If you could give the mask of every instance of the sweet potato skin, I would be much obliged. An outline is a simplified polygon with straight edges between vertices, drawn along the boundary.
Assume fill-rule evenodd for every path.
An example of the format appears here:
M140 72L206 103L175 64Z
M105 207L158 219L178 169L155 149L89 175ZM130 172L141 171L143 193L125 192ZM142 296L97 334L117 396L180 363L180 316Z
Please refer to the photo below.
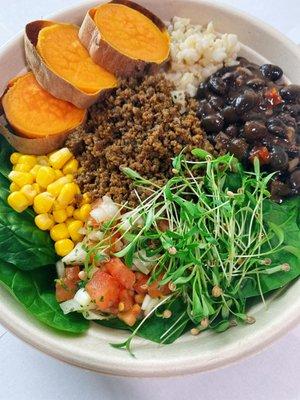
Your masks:
M96 25L93 19L94 14L96 9L94 8L88 11L80 28L79 33L79 39L89 52L90 55L94 62L100 65L117 76L123 78L134 76L142 76L145 74L153 74L157 72L162 65L156 63L133 59L119 52L102 39L101 34ZM162 31L166 30L164 23L155 15L140 5L127 0L114 0L110 3L124 5L134 9L145 15L147 17ZM164 61L164 62L168 62L168 58Z
M40 30L47 26L56 23L51 21L37 20L26 25L24 38L25 52L27 62L34 74L37 80L41 86L55 97L69 102L75 105L76 107L85 109L89 107L97 101L102 101L110 92L114 88L102 90L100 92L93 94L88 94L75 87L70 83L49 69L36 50L36 46Z

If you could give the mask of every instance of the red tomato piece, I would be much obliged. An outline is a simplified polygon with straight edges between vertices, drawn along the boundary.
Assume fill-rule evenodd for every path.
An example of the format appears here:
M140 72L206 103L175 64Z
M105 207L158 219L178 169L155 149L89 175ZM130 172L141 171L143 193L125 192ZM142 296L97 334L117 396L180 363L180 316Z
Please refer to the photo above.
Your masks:
M122 312L118 313L118 318L127 324L127 325L132 326L136 323L138 317L141 311L141 307L137 304L134 304L134 305L131 310L124 312Z
M126 289L123 289L120 291L119 300L120 301L119 306L122 302L122 311L128 311L133 307L134 303L134 292Z
M138 272L134 275L136 275L136 281L134 285L134 289L137 293L142 294L146 294L148 290L147 281L148 283L149 275L146 275L139 272Z
M104 270L111 274L115 279L119 281L121 285L127 289L132 289L134 285L135 281L135 276L134 272L129 269L120 259L116 258L111 258L109 262L105 263L103 266Z
M106 312L111 312L113 308L117 307L119 302L120 286L118 281L113 277L106 272L99 269L93 276L86 286L86 289L90 296L95 302L99 310Z
M153 298L157 298L162 297L171 293L171 291L168 284L161 286L159 284L162 279L162 276L160 276L158 280L149 285L148 290L148 294Z
M281 97L277 88L274 87L265 92L265 97L269 102L272 105L270 106L275 106L282 103L283 101L283 99Z
M78 276L80 270L79 266L74 266L72 267L67 267L65 270L65 276L57 281L56 284L56 298L58 302L61 302L69 300L73 298L77 290L77 282L80 280Z
M269 151L268 151L267 147L263 146L259 147L255 147L251 150L249 158L249 160L253 162L254 158L256 157L258 158L261 165L265 165L269 163L270 157Z

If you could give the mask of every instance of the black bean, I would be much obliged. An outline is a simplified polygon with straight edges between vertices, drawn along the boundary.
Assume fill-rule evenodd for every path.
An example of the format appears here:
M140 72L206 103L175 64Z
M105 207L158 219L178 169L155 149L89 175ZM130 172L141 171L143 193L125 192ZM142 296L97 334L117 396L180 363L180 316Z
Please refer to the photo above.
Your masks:
M246 112L250 110L256 105L257 97L257 96L254 91L252 91L248 90L243 93L236 98L234 105L238 113L241 114Z
M251 111L241 116L241 120L244 122L250 121L252 120L256 120L264 122L266 121L267 117L263 112L259 112Z
M226 123L234 123L238 120L238 116L236 111L234 107L232 106L228 106L223 109L222 114Z
M296 85L292 84L285 87L281 88L280 93L281 97L285 100L291 102L300 101L300 85Z
M214 96L212 96L209 101L209 103L215 110L219 111L223 108L224 104L224 100L220 97Z
M199 119L200 119L215 112L215 111L211 105L205 100L201 100L203 101L200 101L198 110L196 114Z
M300 187L300 169L298 169L294 171L291 175L290 179L291 183L294 188L299 189Z
M207 91L207 86L205 82L201 82L198 87L196 95L196 98L200 100L203 99L205 99L207 97L208 89Z
M233 154L240 160L244 159L247 156L248 148L249 147L247 143L244 139L240 138L236 138L231 141L228 146L228 150Z
M260 90L264 88L265 84L265 81L262 79L258 78L254 78L249 80L246 82L246 85L256 90Z
M287 154L283 148L279 146L273 146L270 152L270 164L274 171L283 171L287 169L288 165L289 159Z
M217 133L221 131L224 125L224 120L222 116L218 114L213 114L215 115L210 115L203 118L202 121L202 126L205 131L209 134L213 133Z
M220 95L224 95L226 91L226 84L221 78L214 76L213 76L209 79L208 83L209 87L215 94Z
M238 135L239 131L238 127L235 125L230 125L226 128L225 132L228 136L232 137L236 137Z
M284 123L280 118L276 117L272 117L267 121L267 125L268 131L274 135L277 135L283 137L285 134L286 129L286 125Z
M244 130L245 136L248 141L255 141L264 138L267 133L267 129L264 123L257 121L248 121L245 123Z
M283 74L283 72L281 68L272 64L263 64L260 68L260 70L263 76L268 79L272 81L275 81L281 78Z

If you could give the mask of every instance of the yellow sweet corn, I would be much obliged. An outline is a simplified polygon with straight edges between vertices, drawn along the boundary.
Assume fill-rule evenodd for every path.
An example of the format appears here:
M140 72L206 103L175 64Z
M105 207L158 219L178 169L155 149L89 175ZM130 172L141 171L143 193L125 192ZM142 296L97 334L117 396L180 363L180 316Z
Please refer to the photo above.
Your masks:
M68 161L63 168L63 173L66 174L76 174L78 170L78 164L79 164L77 160L76 159L72 159Z
M69 174L65 176L61 178L60 178L49 185L47 187L47 191L53 195L53 196L57 197L60 193L62 189L67 183L71 183L73 180L73 176Z
M37 176L37 174L38 172L41 167L41 165L37 164L32 168L31 167L30 173L34 178L35 180Z
M56 241L69 238L69 232L66 224L65 223L61 223L53 226L50 231L50 235L53 240Z
M21 187L27 184L32 184L34 179L33 180L33 176L29 173L27 172L11 171L8 176L8 177L11 181L15 183L20 187Z
M50 164L49 165L49 160L47 156L38 156L37 159L37 163L42 166L49 166Z
M38 194L34 199L34 209L37 214L41 214L48 213L52 208L54 202L54 198L51 194L47 192L45 192Z
M74 218L81 221L85 222L87 220L92 209L92 207L90 204L86 204L80 207L80 208L75 210L73 214Z
M20 191L18 190L20 190L20 187L15 183L13 181L10 185L10 192Z
M71 218L75 209L74 207L70 205L71 206L67 206L66 209L67 217L69 218L70 216Z
M35 197L36 197L38 193L37 193L33 187L33 185L24 185L20 190L21 194L22 192L28 200L30 205L32 205Z
M27 164L31 166L31 169L35 164L36 166L37 161L37 157L32 155L21 155L18 160L18 163L21 164Z
M82 196L82 198L81 205L88 204L91 202L91 199L89 194L88 193L84 193Z
M14 165L13 169L14 171L25 172L29 172L32 168L32 166L30 164L18 163L15 165Z
M68 218L65 222L65 223L67 227L68 228L71 223L75 221L75 219L73 218Z
M37 193L38 195L41 191L41 188L40 187L37 183L34 183L32 184L33 188Z
M59 210L54 210L52 213L53 217L55 222L60 223L61 223L67 220L67 216L68 217L65 209L61 209Z
M74 247L74 243L69 239L63 239L55 242L55 250L58 255L62 257L66 256L68 254L72 251Z
M60 170L56 169L54 170L56 175L56 179L58 179L64 176L63 172Z
M78 242L82 240L83 236L83 235L78 232L83 226L83 222L79 220L71 222L68 226L68 230L71 238L74 242Z
M17 191L10 194L7 199L8 204L16 211L20 213L24 211L29 205L28 199L26 198L24 194L19 191Z
M56 180L56 175L54 169L50 167L46 166L41 166L38 172L37 171L36 181L42 188L46 188L52 183Z
M45 214L40 214L35 217L35 223L38 228L42 230L49 230L53 227L54 223L53 219L51 217L48 213L43 213Z
M17 164L19 159L21 155L20 153L15 152L11 154L10 158L10 162L13 164Z
M68 148L63 148L57 151L56 151L49 156L49 161L51 166L56 169L60 169L72 158L72 154Z
M77 192L77 185L73 182L72 182L64 185L61 190L60 193L57 198L57 201L64 206L67 206L73 202L75 198L75 196Z

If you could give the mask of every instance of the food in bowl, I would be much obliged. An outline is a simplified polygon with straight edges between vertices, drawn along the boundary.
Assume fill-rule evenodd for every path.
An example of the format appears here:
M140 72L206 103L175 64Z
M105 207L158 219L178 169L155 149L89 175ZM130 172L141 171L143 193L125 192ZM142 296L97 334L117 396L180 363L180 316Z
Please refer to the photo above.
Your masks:
M101 45L95 53L79 34L93 62L119 78L118 87L90 108L86 123L68 135L67 141L49 154L39 148L16 153L1 137L1 203L3 231L8 238L4 243L9 250L1 261L0 279L39 320L58 330L83 334L92 320L102 325L132 331L127 341L113 346L131 350L131 341L137 335L159 343L171 343L188 330L195 336L208 328L220 332L239 324L256 322L249 309L250 299L263 299L272 291L285 286L299 276L299 198L295 189L280 205L270 197L275 170L266 170L260 153L253 154L250 164L238 159L232 149L221 146L200 111L210 105L212 117L227 106L241 102L238 98L245 89L245 82L241 80L238 93L229 98L224 92L214 96L210 91L218 75L204 75L200 52L194 61L193 90L200 84L196 99L191 97L190 86L178 86L171 81L173 50L169 64L161 56L155 61L139 56L137 61L125 46L119 54L127 63L111 66ZM236 59L238 46L234 39L231 56L222 55L219 60L206 54L205 67L214 74L226 72L222 68L241 72L243 60ZM133 25L140 19L145 20L149 14L132 3L117 2L131 9L126 11ZM147 23L155 25L162 42L166 44L167 30L152 16ZM278 67L261 67L266 75L264 85L269 86L270 70L280 72ZM210 26L205 32L211 35L212 43L219 45L222 41ZM8 124L2 130L8 138L19 136ZM276 112L278 104L269 95L268 111ZM181 59L182 74L191 72L191 64ZM136 40L145 39L146 30L142 29ZM243 130L247 122L238 119L237 126ZM202 98L201 91L208 81L210 86ZM198 30L194 38L195 46L202 33ZM291 92L291 86L282 85L280 90ZM192 32L194 28L189 21L185 24ZM96 22L94 11L87 15ZM297 93L293 101L296 105L299 101ZM295 141L293 151L300 151ZM141 12L137 19L131 16ZM111 36L106 41L111 46ZM24 265L24 253L28 261Z

